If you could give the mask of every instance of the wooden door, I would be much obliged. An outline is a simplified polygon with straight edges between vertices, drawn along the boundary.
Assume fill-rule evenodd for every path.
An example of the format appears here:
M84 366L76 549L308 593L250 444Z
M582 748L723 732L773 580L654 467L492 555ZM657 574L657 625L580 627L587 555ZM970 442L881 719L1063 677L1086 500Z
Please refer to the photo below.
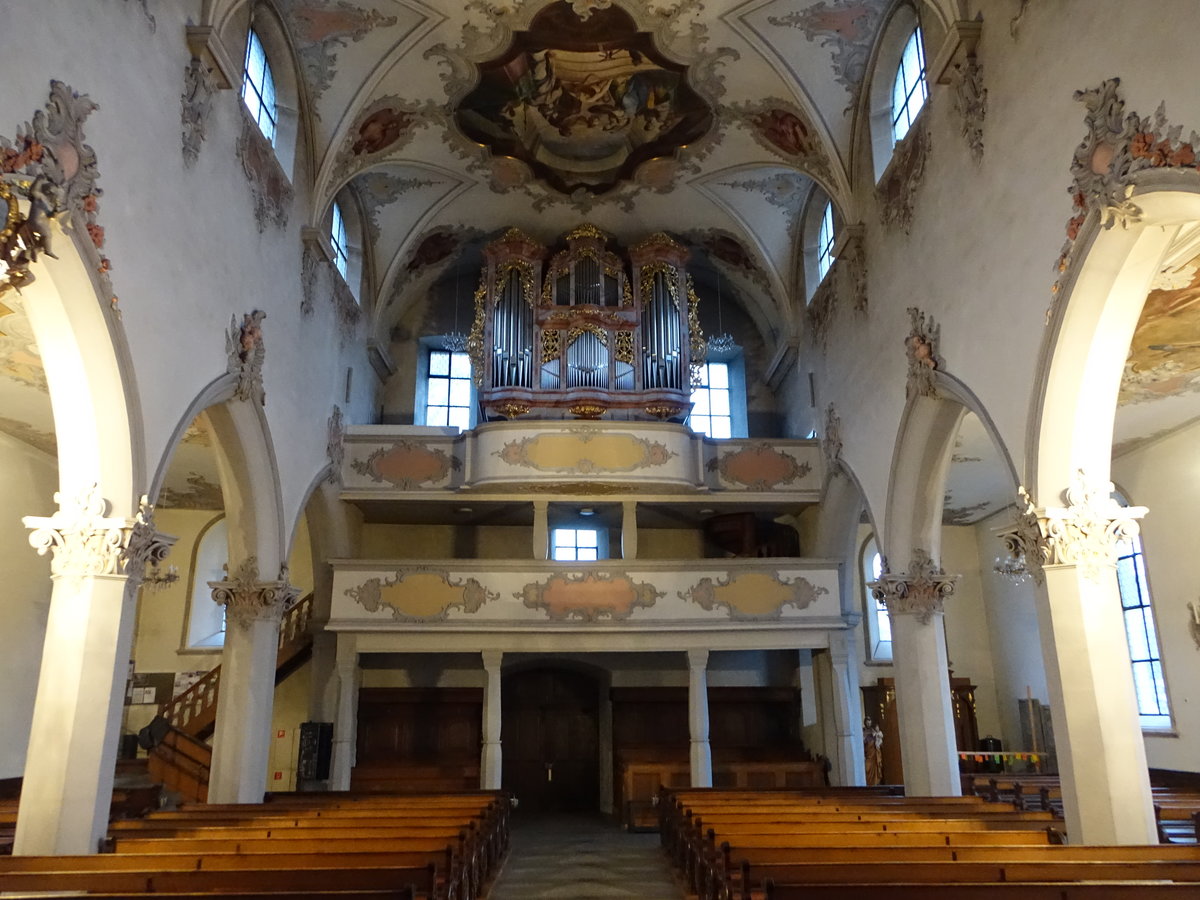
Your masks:
M502 707L503 787L518 798L520 811L545 812L566 812L589 811L597 809L599 784L598 721L599 696L597 683L586 675L566 669L541 668L505 675L502 689Z

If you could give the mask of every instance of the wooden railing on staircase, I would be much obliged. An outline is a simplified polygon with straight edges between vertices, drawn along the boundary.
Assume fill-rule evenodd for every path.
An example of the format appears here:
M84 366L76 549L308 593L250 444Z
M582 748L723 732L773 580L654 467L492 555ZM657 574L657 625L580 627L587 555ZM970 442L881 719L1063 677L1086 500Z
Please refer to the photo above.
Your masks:
M160 706L159 715L169 726L166 738L150 750L149 771L151 776L188 800L206 802L211 752L206 740L214 731L222 668L218 665L185 691ZM314 598L310 593L286 610L280 624L275 683L279 683L307 659L311 653L312 637L309 629Z

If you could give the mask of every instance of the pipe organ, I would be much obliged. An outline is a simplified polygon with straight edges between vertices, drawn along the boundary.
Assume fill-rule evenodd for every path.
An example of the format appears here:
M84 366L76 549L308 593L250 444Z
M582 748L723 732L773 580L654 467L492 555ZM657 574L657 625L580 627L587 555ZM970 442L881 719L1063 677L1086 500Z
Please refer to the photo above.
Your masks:
M608 248L608 237L592 225L582 225L564 236L565 248L551 255L548 248L514 228L486 246L468 348L483 410L486 417L514 418L519 416L681 420L688 414L694 373L704 361L706 346L697 318L697 298L685 266L690 252L665 234L655 234L628 250L624 258Z

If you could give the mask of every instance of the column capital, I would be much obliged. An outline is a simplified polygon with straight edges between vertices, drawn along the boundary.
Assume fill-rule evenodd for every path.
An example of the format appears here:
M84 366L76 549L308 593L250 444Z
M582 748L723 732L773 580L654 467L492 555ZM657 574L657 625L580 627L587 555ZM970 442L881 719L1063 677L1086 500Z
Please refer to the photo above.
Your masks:
M1064 506L1038 508L1023 486L1018 489L1017 516L1013 526L999 533L1009 553L1010 563L1008 569L1018 575L1029 574L1039 586L1044 582L1044 568L1051 566L1076 566L1087 581L1098 582L1102 568L1116 565L1117 545L1136 536L1141 529L1137 520L1146 515L1147 507L1124 507L1111 496L1114 490L1112 482L1095 479L1080 468L1063 494Z
M687 651L687 656L689 668L694 669L704 669L707 667L710 651L706 649L692 649Z
M496 669L501 666L504 652L499 650L489 650L480 650L483 666L487 670Z
M274 581L259 581L257 557L250 556L241 563L231 578L226 580L209 582L214 601L225 607L227 619L240 628L247 628L255 622L278 619L288 604L295 600L299 593L298 589L287 582L288 575L286 566L281 567L279 578Z
M25 526L32 530L28 540L41 556L52 550L51 570L53 576L74 577L105 575L125 576L140 581L148 564L156 565L166 557L176 539L157 532L154 523L154 509L145 495L141 498L137 513L131 518L108 516L112 504L99 494L99 486L93 483L72 497L57 491L53 497L59 508L49 517L26 516L22 519Z
M922 624L929 624L933 616L943 614L943 599L952 595L959 576L946 574L923 548L915 548L907 573L893 574L888 571L887 560L883 560L883 572L878 580L867 584L874 599L884 602L890 615L915 615Z

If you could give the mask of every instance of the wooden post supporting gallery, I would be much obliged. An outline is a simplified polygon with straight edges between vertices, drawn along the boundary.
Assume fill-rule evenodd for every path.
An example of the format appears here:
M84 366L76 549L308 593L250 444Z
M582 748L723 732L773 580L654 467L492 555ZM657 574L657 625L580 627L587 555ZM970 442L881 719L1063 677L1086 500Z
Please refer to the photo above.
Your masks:
M330 789L334 791L350 790L351 773L355 763L357 728L357 715L360 674L356 644L354 635L339 634L338 639L337 666L338 690L331 765Z
M502 651L484 649L481 653L485 674L483 717L483 735L480 770L480 787L484 790L500 790L502 777L502 747L501 743L502 719L501 667L503 655Z
M689 716L691 783L692 787L711 787L713 783L712 760L709 738L709 711L706 668L709 656L709 650L688 650L687 655L689 670Z

